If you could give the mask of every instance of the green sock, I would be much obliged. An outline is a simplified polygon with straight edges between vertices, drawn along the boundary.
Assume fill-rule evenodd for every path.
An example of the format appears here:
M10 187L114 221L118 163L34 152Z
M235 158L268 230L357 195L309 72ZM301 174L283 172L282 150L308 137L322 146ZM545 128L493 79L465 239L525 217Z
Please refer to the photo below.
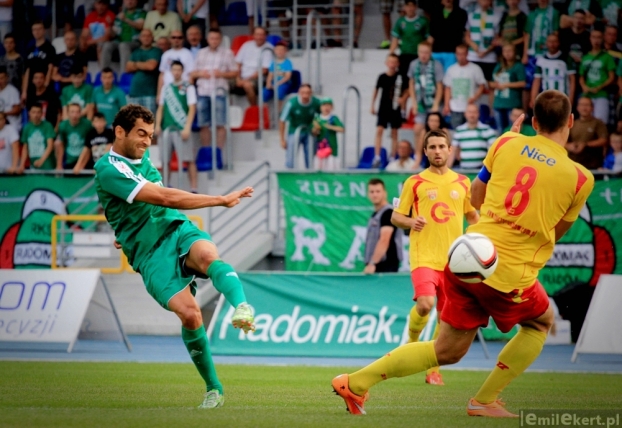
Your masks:
M191 358L200 374L206 384L206 391L216 389L222 394L224 389L218 378L212 358L208 342L204 325L201 325L197 330L189 330L182 326L182 338Z
M213 261L205 274L211 279L216 290L223 294L228 302L235 308L241 303L246 302L245 294L241 283L237 274L232 266L220 260Z

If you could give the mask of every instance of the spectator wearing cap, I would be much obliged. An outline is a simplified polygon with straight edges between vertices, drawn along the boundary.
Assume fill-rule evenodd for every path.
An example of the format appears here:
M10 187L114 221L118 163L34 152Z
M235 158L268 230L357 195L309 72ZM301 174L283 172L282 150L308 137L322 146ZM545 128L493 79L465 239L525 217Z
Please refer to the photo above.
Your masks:
M151 32L154 40L159 40L163 37L168 38L173 30L182 30L182 25L179 15L175 12L169 10L168 5L169 5L168 0L155 0L154 6L154 10L147 13L143 27L143 29L149 29Z
M344 133L344 126L340 119L333 113L333 100L328 97L320 99L320 112L316 114L313 120L311 133L315 136L316 152L314 163L316 169L329 171L339 169L338 154L338 142L337 133Z
M134 74L131 83L129 93L129 102L141 105L155 113L156 109L156 98L159 73L158 68L162 53L159 48L152 46L153 42L153 38L151 30L144 28L141 32L139 39L142 45L131 54L130 59L126 65L126 72Z
M114 22L112 30L111 40L107 41L103 44L100 67L107 67L112 61L112 56L114 51L119 51L120 69L124 69L132 51L140 46L138 39L139 34L143 27L146 14L144 10L137 7L138 0L124 0L122 11L119 12Z
M293 69L293 65L289 58L287 58L288 47L286 42L281 41L277 43L274 49L275 58L272 62L268 70L268 75L266 81L266 86L263 92L264 101L266 102L271 100L274 96L274 89L277 85L278 81L278 89L279 111L282 107L283 101L289 92L291 85L291 80Z

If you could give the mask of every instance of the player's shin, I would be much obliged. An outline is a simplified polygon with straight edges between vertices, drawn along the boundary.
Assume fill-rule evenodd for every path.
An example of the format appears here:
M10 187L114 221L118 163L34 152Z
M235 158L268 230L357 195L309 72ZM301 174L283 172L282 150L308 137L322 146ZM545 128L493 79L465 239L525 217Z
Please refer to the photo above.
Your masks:
M440 321L439 323L440 317L440 313L438 313L437 316L437 321L432 339L434 341L438 338L440 330ZM438 365L427 370L426 374L428 375L434 372L438 373L439 371L440 373L440 368Z
M422 331L425 327L427 323L429 318L429 313L422 317L416 310L417 306L415 304L410 311L409 328L409 343L417 342Z
M206 384L207 391L214 389L218 390L220 394L223 394L223 388L217 376L214 364L211 355L204 325L201 325L197 330L189 330L182 326L182 338L191 358L200 374Z
M235 271L232 266L220 260L217 260L211 263L206 273L211 280L216 290L223 294L228 302L235 308L241 303L246 302L246 297L241 283L236 272Z
M438 365L436 354L433 340L428 342L408 343L393 350L381 358L360 370L354 373L349 375L349 386L351 391L355 394L360 395L364 395L367 390L378 382L391 378L408 376L428 369Z
M495 401L502 390L515 378L528 368L538 356L541 353L547 334L543 332L530 327L521 327L515 337L508 342L499 355L498 362L474 398L480 403L485 404L491 403Z

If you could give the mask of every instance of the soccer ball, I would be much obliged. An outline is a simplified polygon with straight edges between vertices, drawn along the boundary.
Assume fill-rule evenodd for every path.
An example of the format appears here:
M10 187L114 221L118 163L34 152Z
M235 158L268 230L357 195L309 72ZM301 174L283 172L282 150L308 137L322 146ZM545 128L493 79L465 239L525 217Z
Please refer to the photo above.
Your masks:
M467 233L457 238L452 244L449 250L448 257L448 263L449 269L454 275L462 281L468 283L479 283L490 277L494 272L498 263L498 259L496 250L489 238L482 234L476 233Z

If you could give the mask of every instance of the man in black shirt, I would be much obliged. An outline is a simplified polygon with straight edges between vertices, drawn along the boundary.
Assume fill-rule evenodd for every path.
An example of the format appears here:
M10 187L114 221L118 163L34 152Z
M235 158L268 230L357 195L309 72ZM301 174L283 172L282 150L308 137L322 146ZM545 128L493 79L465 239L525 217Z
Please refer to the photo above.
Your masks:
M377 116L377 124L375 140L375 156L372 167L376 168L380 166L381 157L382 137L385 129L390 126L392 143L390 157L394 158L396 154L398 130L401 126L403 121L403 116L402 112L408 95L408 80L403 78L399 73L399 57L394 54L388 54L386 61L387 71L379 76L373 93L372 100L371 113ZM381 91L380 102L377 111L375 106L379 88Z
M586 27L586 15L585 11L581 9L577 9L573 14L574 19L571 27L560 30L559 35L561 52L565 56L569 56L576 64L578 70L583 56L591 50L590 34Z
M385 272L398 272L401 257L401 240L403 232L395 227L391 222L391 217L393 213L392 207L387 200L387 195L384 183L381 179L371 179L368 183L368 197L374 206L374 211L368 224L365 252L365 260L366 266L363 273L369 274Z
M84 169L93 169L94 164L106 153L109 151L115 138L114 134L111 128L107 127L107 123L105 117L102 113L98 112L93 115L91 130L86 134L83 150L73 170L74 173L77 174Z
M439 4L432 10L430 22L430 35L433 39L433 53L444 53L454 57L456 47L463 43L466 24L468 16L466 11L458 6L457 1L453 0L441 0Z
M26 69L22 83L22 102L26 101L29 86L35 71L42 71L45 75L45 85L48 86L51 80L53 64L56 54L55 48L52 45L45 37L45 29L42 21L35 21L32 25L32 33L34 40L29 47L26 57Z
M32 84L29 89L27 97L27 105L38 104L42 106L44 119L45 118L54 128L57 132L61 117L61 109L59 97L54 91L54 90L45 84L45 75L43 71L39 70L33 73Z
M72 30L64 34L64 38L66 48L65 52L56 55L53 69L52 80L60 84L60 90L66 86L72 84L71 77L71 70L75 67L82 67L86 76L87 69L87 63L85 54L78 49L78 40L76 35Z

